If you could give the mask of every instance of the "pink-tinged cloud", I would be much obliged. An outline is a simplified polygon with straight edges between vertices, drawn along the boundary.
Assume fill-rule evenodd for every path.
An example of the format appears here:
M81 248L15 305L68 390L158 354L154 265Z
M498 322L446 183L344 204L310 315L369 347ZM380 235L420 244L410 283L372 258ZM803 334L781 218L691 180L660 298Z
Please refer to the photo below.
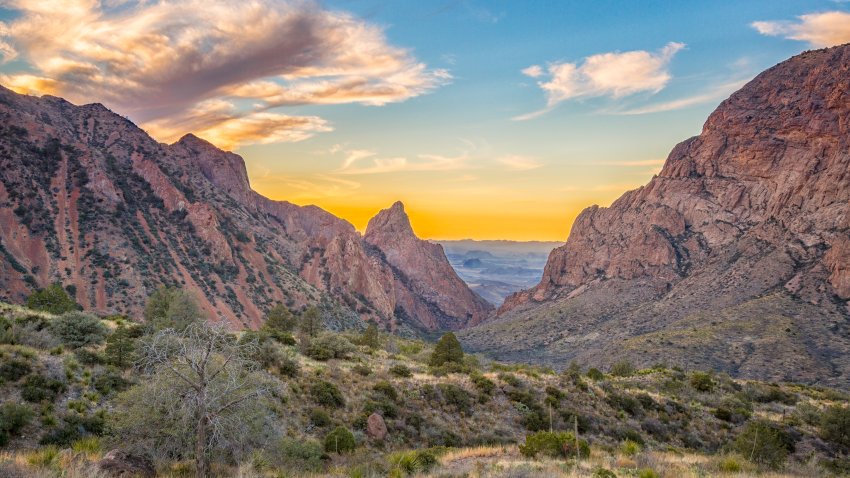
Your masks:
M827 47L850 42L850 13L839 11L824 12L808 14L798 17L798 21L758 21L752 23L752 27L763 35L783 37L789 39L808 42L811 47Z
M544 73L540 67L532 66L522 70L528 77L549 77L537 83L544 92L547 100L547 107L542 110L514 117L515 120L527 120L541 115L549 111L561 102L575 98L607 96L617 98L641 92L655 93L663 89L672 77L668 70L669 64L676 53L685 47L684 43L670 42L658 52L650 52L641 50L624 52L613 52L594 55L585 58L582 63L550 63Z
M214 0L99 2L95 0L11 0L5 6L16 11L16 19L0 26L0 57L7 60L15 57L29 64L29 71L7 74L1 81L20 92L57 94L76 102L101 102L164 135L161 140L171 140L187 132L213 131L232 146L240 143L297 140L326 128L313 118L296 119L268 110L292 105L356 103L378 105L402 101L428 92L451 79L447 71L427 68L407 50L388 44L382 29L342 12L330 11L308 1L256 0L237 2ZM294 125L294 134L278 132ZM201 131L187 128L199 123Z

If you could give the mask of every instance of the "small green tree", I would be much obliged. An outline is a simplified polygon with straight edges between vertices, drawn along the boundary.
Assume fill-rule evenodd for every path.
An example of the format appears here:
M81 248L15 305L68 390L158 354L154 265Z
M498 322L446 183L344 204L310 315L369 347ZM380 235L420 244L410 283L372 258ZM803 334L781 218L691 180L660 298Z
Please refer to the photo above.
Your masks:
M715 385L712 379L710 374L705 372L696 371L691 374L690 379L690 383L693 388L698 391L703 392L711 392Z
M162 287L149 296L144 312L145 321L156 330L161 330L170 328L181 331L190 325L200 321L202 317L201 311L194 298L182 289Z
M368 347L373 350L380 347L380 337L379 332L377 327L374 323L370 323L366 329L363 332L360 338L360 344Z
M283 304L277 304L270 310L266 316L266 320L261 329L279 342L282 339L287 341L291 334L297 324L297 320L288 307Z
M38 290L29 296L26 303L27 307L31 309L45 311L54 314L61 314L72 311L78 310L78 304L68 294L59 283L55 283L43 289Z
M74 311L65 313L54 320L50 324L50 331L64 344L72 348L76 348L99 344L103 342L108 333L108 328L95 316L82 312Z
M825 410L821 418L820 429L820 434L823 439L836 444L845 449L850 449L850 407L835 405Z
M635 367L628 360L622 360L615 363L611 366L610 373L611 375L621 377L628 377L634 375L635 371Z
M110 364L120 368L125 368L132 363L135 349L135 342L131 330L122 323L108 336L106 342L105 353Z
M346 427L338 426L325 437L324 444L324 448L326 452L331 453L331 452L340 454L341 453L350 452L354 450L356 446L356 442L354 436Z
M301 331L311 338L317 336L322 327L322 320L320 310L315 306L310 306L302 313L300 325Z
M429 361L429 365L435 367L441 366L448 363L462 364L464 355L461 344L452 332L448 332L439 339Z
M735 438L732 449L753 462L773 468L780 468L784 463L789 452L793 451L793 443L789 435L775 425L765 420L756 420L747 423L741 433Z

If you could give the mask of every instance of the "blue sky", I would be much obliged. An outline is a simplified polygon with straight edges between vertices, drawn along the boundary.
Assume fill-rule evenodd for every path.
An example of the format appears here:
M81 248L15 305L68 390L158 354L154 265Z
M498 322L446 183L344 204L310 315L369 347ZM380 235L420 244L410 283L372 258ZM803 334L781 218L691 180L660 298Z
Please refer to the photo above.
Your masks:
M88 88L77 72L58 81L46 74L47 55L13 35L7 44L18 53L0 69L17 89L35 93L57 91L75 101L99 101L139 122L166 142L192 128L222 147L233 149L245 158L254 187L270 197L323 207L363 227L370 216L398 199L405 201L419 235L436 238L565 239L576 213L593 203L605 204L651 178L675 144L699 132L706 118L722 99L759 72L805 49L850 41L850 26L844 24L850 3L838 1L640 1L421 1L338 0L306 5L329 18L346 17L338 40L322 43L337 63L317 59L323 68L356 70L332 78L366 78L374 89L365 95L360 91L329 101L305 94L330 77L330 73L290 75L266 95L233 93L242 83L251 84L260 77L228 78L228 95L199 93L196 104L176 98L156 111L173 111L173 122L121 97L98 98L104 88ZM85 25L120 24L122 29L141 32L180 14L190 20L169 25L166 36L196 21L196 29L222 25L212 14L186 15L202 2L187 2L171 9L129 2L114 10L83 5L81 14L64 21L84 25L72 40L84 38L81 48L100 42ZM601 89L575 77L566 84L553 81L555 68L580 69L590 57L603 63L627 52L637 52L636 62L653 67L643 82L615 77L613 87ZM222 15L246 15L240 26L248 37L268 13L303 8L305 3L259 1L257 15L222 10ZM224 128L199 121L211 111L226 116L228 108L254 109L259 98L268 103L251 121L251 134L245 135L244 114ZM171 85L196 82L194 69L138 73L166 93ZM372 57L386 54L401 66L364 74ZM295 33L277 27L278 52L299 41ZM23 2L4 11L7 23L32 14ZM283 72L288 66L271 51L256 54L263 64L280 61ZM242 48L264 49L270 37L255 34L265 39ZM77 60L81 54L50 51L50 55ZM270 101L288 95L287 89L298 91L298 100ZM530 76L522 72L535 64L542 75ZM389 100L374 98L379 91L390 91ZM100 57L90 61L102 69L105 60ZM336 27L326 27L327 36L338 34ZM368 46L347 52L348 44ZM32 71L36 79L20 75Z

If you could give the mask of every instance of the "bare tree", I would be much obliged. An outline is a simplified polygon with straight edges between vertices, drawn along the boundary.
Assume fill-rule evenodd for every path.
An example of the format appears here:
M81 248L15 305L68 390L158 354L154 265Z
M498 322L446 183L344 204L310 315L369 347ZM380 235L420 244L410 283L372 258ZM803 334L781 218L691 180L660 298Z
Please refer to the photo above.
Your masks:
M193 455L196 462L196 473L199 478L208 477L211 454L236 454L269 433L270 407L263 404L275 387L270 379L250 357L257 347L255 342L241 343L222 326L195 322L181 331L165 329L147 338L141 343L139 366L147 375L147 380L125 394L117 422L117 434L119 438L149 450L174 456Z

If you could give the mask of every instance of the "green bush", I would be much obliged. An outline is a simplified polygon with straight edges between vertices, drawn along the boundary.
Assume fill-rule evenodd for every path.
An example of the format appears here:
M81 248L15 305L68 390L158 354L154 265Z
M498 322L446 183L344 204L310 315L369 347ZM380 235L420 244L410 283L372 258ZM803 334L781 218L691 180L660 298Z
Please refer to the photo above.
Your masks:
M600 467L595 469L592 476L594 478L617 478L617 476L614 472L604 468Z
M318 404L329 407L345 407L345 400L340 390L332 383L325 381L318 381L311 386L310 391L311 395Z
M386 381L378 381L373 387L374 391L395 402L398 398L398 394L392 384Z
M599 381L603 379L604 375L601 371L596 368L590 368L587 373L587 377L595 381Z
M280 443L276 454L272 454L282 467L295 470L302 470L306 472L317 472L321 470L327 457L324 452L322 445L318 441L300 439L284 438Z
M403 378L408 378L412 376L412 372L410 368L402 364L396 364L389 368L389 373L395 376Z
M68 312L53 320L51 324L51 332L65 345L72 348L78 348L102 343L105 339L108 333L108 328L96 317L90 314L79 312Z
M457 385L450 383L442 383L437 385L437 387L445 403L453 406L462 413L468 414L471 410L472 404L473 403L472 396L467 390Z
M718 470L725 473L737 473L741 471L742 467L739 461L736 457L732 456L725 456L718 464Z
M554 432L543 431L528 435L525 437L525 443L519 445L520 453L524 456L533 458L540 454L551 457L572 458L576 456L576 438L572 433L564 432ZM578 447L578 453L580 457L585 458L590 457L590 448L587 442L583 440L579 440Z
M630 439L626 439L621 445L620 450L623 455L631 457L637 454L641 451L641 445L637 442Z
M498 373L498 378L505 383L514 387L518 387L522 386L522 381L514 375L510 373Z
M372 370L369 366L362 364L356 364L356 365L352 367L352 371L362 376L368 376L372 374Z
M40 375L28 375L21 388L21 397L28 402L38 403L46 400L53 401L59 393L65 390L65 386L62 382Z
M297 317L283 304L277 304L269 310L264 324L261 329L276 340L281 341L281 338L292 337L292 333L298 323Z
M326 452L339 454L353 451L356 447L356 442L353 434L346 427L339 426L326 435L324 442L324 448Z
M355 346L345 338L337 334L331 333L326 333L311 341L305 352L306 355L316 360L323 361L333 359L347 359L349 355L355 351Z
M203 319L203 315L194 298L187 292L178 288L161 287L149 297L144 310L144 317L147 324L157 330L170 328L179 331L185 330L190 325Z
M845 449L850 449L850 407L835 405L826 409L821 417L820 426L820 435L825 440L836 444Z
M610 374L614 376L621 377L629 377L635 374L635 368L630 362L625 360L621 360L613 364L610 369Z
M21 430L29 424L34 414L33 410L29 406L10 402L5 402L0 407L0 446L4 445L9 438L18 435Z
M387 459L391 467L390 476L410 476L419 473L427 473L438 463L437 458L430 450L413 450L409 451L401 451L390 454Z
M448 363L463 364L464 353L460 344L456 337L452 332L448 332L440 338L433 351L429 360L429 365L433 367L438 367Z
M106 370L95 377L92 383L93 387L103 396L109 396L114 393L126 390L131 384L131 382L127 380L118 372L111 370Z
M480 373L474 373L470 375L470 379L479 394L479 402L486 403L492 396L495 390L495 383Z
M325 411L319 408L315 408L310 411L309 417L310 421L314 426L319 427L325 427L331 425L333 422L329 414Z
M696 371L691 374L690 379L690 383L692 387L696 390L700 392L711 392L714 388L715 385L712 379L710 374L705 372Z
M660 478L659 474L657 473L653 470L649 468L645 468L638 471L638 478Z
M32 372L32 369L28 362L15 358L11 358L9 359L4 359L4 362L0 366L0 384L4 381L16 381Z
M26 303L27 307L31 309L45 311L54 314L62 314L77 310L79 306L68 294L59 283L55 283L43 289L38 290L29 296Z
M788 434L771 423L763 420L748 422L732 444L732 449L742 456L750 457L753 462L772 468L778 468L783 465L789 452L793 452L793 442Z
M358 343L371 349L377 349L381 346L380 335L377 327L374 323L370 323L364 331L359 339Z

